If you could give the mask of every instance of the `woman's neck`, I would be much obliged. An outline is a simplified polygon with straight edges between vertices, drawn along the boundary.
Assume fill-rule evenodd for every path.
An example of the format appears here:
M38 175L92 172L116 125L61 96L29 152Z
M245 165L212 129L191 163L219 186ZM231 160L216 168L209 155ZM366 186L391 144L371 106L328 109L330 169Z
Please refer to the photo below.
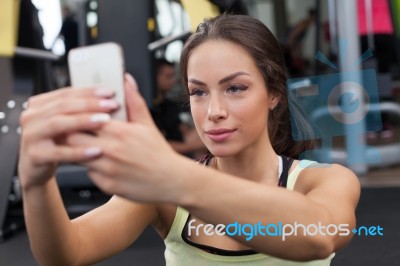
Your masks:
M211 166L223 172L239 177L254 181L258 183L262 183L275 186L278 182L279 178L278 173L278 163L279 165L278 157L271 145L268 138L260 145L255 145L233 156L227 157L216 157L211 161Z

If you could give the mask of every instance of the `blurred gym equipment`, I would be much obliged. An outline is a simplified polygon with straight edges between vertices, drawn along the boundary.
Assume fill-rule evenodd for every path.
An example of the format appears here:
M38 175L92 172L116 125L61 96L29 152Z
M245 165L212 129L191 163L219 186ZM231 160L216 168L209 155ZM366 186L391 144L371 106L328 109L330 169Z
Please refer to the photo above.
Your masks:
M7 33L5 41L7 47L0 52L0 72L2 89L0 91L0 157L5 159L0 160L0 167L1 171L0 180L0 242L23 226L21 199L21 191L17 175L17 167L19 143L19 136L21 133L21 129L19 125L19 117L22 110L26 108L28 98L34 94L39 92L37 88L41 88L44 91L51 90L51 79L49 69L50 68L49 61L54 61L59 59L59 57L44 49L41 38L43 34L38 22L37 11L31 3L27 1L23 1L7 0L0 3L0 10L14 10L7 15L8 23L5 25L12 25ZM20 21L20 16L25 19ZM4 37L4 31L0 34Z
M45 49L43 38L44 34L37 9L31 1L6 0L0 2L0 24L9 26L2 28L0 35L5 46L1 45L0 56L0 120L0 173L0 242L24 226L23 217L21 192L17 169L20 129L19 124L19 115L26 106L28 98L34 95L56 89L53 65L61 63L60 57ZM154 12L154 1L135 1L125 0L117 5L112 2L103 0L79 1L80 7L78 16L79 32L79 44L84 45L112 41L120 43L125 51L126 70L136 76L141 92L150 105L153 95L152 53L148 50L148 45L153 39L154 28L151 23ZM56 176L68 213L72 217L78 216L106 202L111 197L99 191L89 179L84 168L72 165L61 165L57 170ZM97 18L88 22L85 18L97 16Z

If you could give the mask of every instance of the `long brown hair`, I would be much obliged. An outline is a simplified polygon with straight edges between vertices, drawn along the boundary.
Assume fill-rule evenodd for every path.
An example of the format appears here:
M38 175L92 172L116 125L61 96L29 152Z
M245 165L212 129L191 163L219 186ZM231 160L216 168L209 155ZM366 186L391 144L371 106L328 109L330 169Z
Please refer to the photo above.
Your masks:
M251 55L264 78L266 86L270 93L276 96L280 96L280 102L270 113L268 121L268 131L272 146L277 154L284 155L294 158L298 158L301 153L305 151L313 148L313 143L309 141L295 142L292 137L289 108L286 87L287 73L282 52L278 42L274 36L266 26L258 20L249 16L243 15L237 15L223 14L217 17L204 20L197 28L196 32L192 34L185 44L181 56L180 63L181 79L184 90L187 94L188 88L188 80L187 73L188 61L192 51L207 40L222 40L231 42L239 45L245 49Z

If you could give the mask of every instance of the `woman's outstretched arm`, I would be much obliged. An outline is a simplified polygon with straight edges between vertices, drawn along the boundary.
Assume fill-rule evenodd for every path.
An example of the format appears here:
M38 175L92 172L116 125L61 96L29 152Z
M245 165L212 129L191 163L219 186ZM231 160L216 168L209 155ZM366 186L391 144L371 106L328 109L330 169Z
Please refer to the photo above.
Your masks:
M107 203L71 221L64 207L55 179L53 177L49 182L40 187L24 189L24 211L27 229L33 254L40 265L90 265L105 259L121 251L132 243L148 225L156 223L158 216L155 205L135 203L115 196Z
M146 226L156 221L158 215L155 205L131 202L114 196L109 202L95 210L73 221L70 220L64 207L54 175L58 162L65 162L80 163L101 156L101 150L97 147L85 145L78 148L65 145L65 137L76 132L89 131L94 132L103 126L109 119L108 113L114 110L116 106L112 100L113 95L112 91L97 90L93 88L81 89L66 88L32 97L29 101L29 107L22 115L20 120L22 128L19 167L19 175L23 189L24 213L29 237L33 253L40 265L85 265L93 263L118 252L131 243L142 231Z
M294 192L281 188L261 185L254 182L231 176L206 168L195 169L189 163L181 165L180 169L187 167L187 173L191 173L188 182L184 182L183 188L179 188L173 194L172 201L176 201L188 210L195 216L211 224L222 224L227 225L232 223L258 225L278 224L287 225L282 233L288 233L284 241L282 236L264 236L248 230L256 230L249 228L245 229L248 233L232 236L242 243L260 252L279 257L294 260L311 260L325 258L348 243L354 234L350 231L356 226L355 209L359 199L360 187L357 177L349 170L336 164L326 168L311 168L303 170L300 174ZM294 224L309 226L311 234L304 236L302 229L297 229L297 236L294 235L293 227L289 226ZM315 234L316 227L320 228L322 234ZM274 228L270 227L272 234L277 232ZM187 193L178 193L183 190Z

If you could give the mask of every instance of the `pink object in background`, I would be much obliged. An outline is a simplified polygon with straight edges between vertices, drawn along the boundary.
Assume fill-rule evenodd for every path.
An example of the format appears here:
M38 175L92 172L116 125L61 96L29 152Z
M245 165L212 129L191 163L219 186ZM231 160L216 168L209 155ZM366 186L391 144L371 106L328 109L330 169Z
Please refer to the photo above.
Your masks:
M389 5L389 0L371 0L372 8L372 34L393 34L394 30ZM358 18L358 27L360 35L367 35L368 33L367 22L366 17L367 19L365 0L357 0Z

